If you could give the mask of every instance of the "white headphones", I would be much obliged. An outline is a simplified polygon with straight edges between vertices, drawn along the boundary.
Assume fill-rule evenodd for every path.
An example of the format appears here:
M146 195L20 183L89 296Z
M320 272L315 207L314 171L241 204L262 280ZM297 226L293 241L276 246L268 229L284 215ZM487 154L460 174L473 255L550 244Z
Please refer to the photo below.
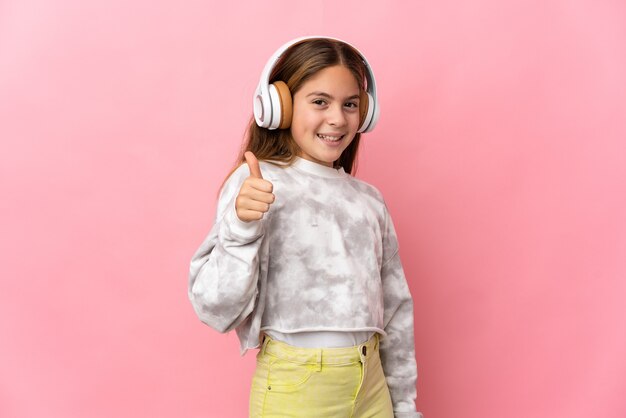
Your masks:
M292 115L292 98L289 89L284 81L279 81L269 84L270 75L279 58L291 47L306 40L315 39L328 39L342 42L354 48L359 54L365 66L366 71L367 91L361 97L359 106L360 116L360 124L358 132L371 132L379 119L379 107L377 99L375 78L372 70L368 62L361 52L348 43L336 38L317 36L308 36L294 39L281 46L270 58L264 68L254 95L253 103L255 120L258 126L272 130L277 128L284 129L290 127Z

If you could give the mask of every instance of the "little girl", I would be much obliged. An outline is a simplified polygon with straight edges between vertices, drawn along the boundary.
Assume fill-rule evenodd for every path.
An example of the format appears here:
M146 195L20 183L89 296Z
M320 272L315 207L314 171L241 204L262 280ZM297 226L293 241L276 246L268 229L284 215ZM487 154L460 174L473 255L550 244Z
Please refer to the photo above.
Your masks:
M417 370L414 355L413 312L412 300L399 257L396 231L380 191L352 175L362 132L371 131L379 118L374 75L365 58L351 45L333 38L309 37L295 39L277 50L266 65L254 98L254 119L250 123L237 167L229 175L222 186L214 226L191 260L188 293L194 308L201 321L222 333L235 329L240 339L242 356L250 348L260 348L250 394L250 417L412 417L422 417L415 407Z

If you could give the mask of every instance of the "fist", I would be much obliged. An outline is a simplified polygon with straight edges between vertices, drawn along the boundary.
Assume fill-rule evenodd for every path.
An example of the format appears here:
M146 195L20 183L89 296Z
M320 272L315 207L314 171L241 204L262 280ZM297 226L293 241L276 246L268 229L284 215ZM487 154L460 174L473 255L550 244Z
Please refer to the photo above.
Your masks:
M244 181L236 198L235 205L237 217L244 222L248 222L262 219L265 213L269 210L270 206L275 200L275 195L272 193L273 187L272 183L262 177L258 160L252 152L246 151L244 155L250 170L250 174Z

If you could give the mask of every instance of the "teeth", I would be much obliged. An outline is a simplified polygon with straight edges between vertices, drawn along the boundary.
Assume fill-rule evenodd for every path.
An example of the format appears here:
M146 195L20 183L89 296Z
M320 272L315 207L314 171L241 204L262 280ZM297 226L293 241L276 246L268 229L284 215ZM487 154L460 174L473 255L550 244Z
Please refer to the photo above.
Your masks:
M325 140L332 141L336 141L340 140L343 136L343 135L338 137L325 135L319 134L317 134L318 137Z

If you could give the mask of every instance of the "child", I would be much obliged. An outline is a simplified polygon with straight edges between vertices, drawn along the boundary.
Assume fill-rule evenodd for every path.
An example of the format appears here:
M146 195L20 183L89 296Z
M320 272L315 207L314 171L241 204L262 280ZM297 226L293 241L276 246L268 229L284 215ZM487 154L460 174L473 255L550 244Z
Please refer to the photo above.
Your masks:
M241 342L241 355L251 348L260 348L250 395L250 417L421 417L415 406L417 370L414 355L412 300L400 260L396 232L380 191L352 175L361 133L372 130L379 116L374 76L365 58L351 45L333 38L308 37L295 39L277 50L266 65L254 98L254 113L238 165L227 178L220 193L215 224L191 260L188 295L200 320L222 333L235 329Z

